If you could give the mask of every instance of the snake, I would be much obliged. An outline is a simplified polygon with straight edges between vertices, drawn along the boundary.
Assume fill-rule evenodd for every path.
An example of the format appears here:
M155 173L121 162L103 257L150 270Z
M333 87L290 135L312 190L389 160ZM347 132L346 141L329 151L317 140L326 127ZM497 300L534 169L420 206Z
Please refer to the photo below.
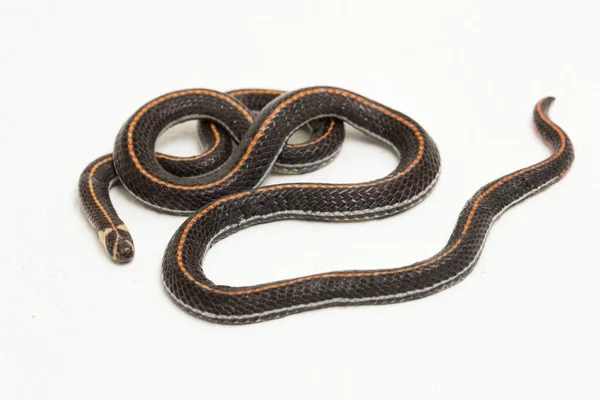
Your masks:
M547 114L554 97L543 98L534 107L533 120L539 134L552 151L548 158L496 179L480 188L465 204L446 245L430 258L408 265L382 269L334 271L250 286L217 285L204 274L203 263L207 251L220 240L252 225L287 219L330 221L354 221L380 218L399 213L423 201L432 191L440 175L441 157L435 142L417 122L401 112L345 89L323 86L286 92L257 89L246 89L225 93L207 89L189 89L168 93L143 105L125 123L117 136L113 152L93 161L80 176L79 193L83 211L95 229L108 254L118 263L130 262L134 254L133 238L110 201L109 190L113 184L120 183L138 200L157 211L189 216L174 234L165 251L162 263L162 281L166 291L183 310L204 320L225 324L245 324L259 322L326 307L395 303L418 299L437 293L462 281L473 269L481 254L489 231L495 220L510 207L545 189L565 176L574 160L573 144L564 131ZM365 134L381 141L398 154L398 164L388 175L371 181L351 184L290 183L262 186L264 179L273 171L288 173L305 173L324 166L339 153L345 134L345 124L349 124ZM170 127L185 120L198 120L198 134L208 150L193 157L173 157L155 152L156 139ZM311 133L307 143L289 144L289 138L304 127Z

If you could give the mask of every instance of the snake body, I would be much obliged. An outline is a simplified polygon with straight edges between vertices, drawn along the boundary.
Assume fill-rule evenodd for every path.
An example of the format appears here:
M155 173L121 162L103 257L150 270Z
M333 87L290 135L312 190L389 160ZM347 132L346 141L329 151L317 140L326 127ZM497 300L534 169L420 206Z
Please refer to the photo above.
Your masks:
M121 182L134 196L153 208L171 213L191 215L176 232L167 247L163 260L163 280L166 290L181 307L195 315L214 322L233 324L258 322L308 310L332 306L391 303L421 298L453 285L465 278L475 265L493 221L509 207L559 180L568 170L575 156L570 139L546 114L552 98L542 99L534 109L534 121L540 134L552 149L552 155L545 160L507 175L485 185L466 203L446 246L429 259L408 266L379 270L339 271L246 287L217 286L203 274L202 264L205 254L216 242L248 226L269 221L294 218L318 220L357 220L377 218L400 212L422 201L434 187L440 173L440 157L436 145L422 127L408 116L352 92L332 87L313 87L285 93L275 91L243 90L227 94L203 89L186 90L167 94L144 105L125 124L118 135L113 153L95 160L81 173L80 196L85 213L98 232L101 240L115 261L127 263L133 256L133 240L111 204L108 193L112 182ZM388 144L401 155L398 165L389 175L377 180L355 184L298 183L259 187L272 169L292 173L302 173L318 168L336 157L344 137L343 121ZM156 154L154 147L158 135L173 124L188 119L201 119L199 133L209 145L209 150L199 156L180 158ZM309 142L298 145L286 144L291 135L305 125L313 132Z

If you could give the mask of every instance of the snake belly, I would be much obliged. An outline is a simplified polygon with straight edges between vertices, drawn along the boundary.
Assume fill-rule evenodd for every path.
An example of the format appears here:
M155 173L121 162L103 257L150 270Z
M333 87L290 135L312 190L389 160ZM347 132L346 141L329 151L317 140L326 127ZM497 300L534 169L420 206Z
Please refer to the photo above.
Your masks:
M493 221L509 207L559 180L566 173L574 158L573 146L564 131L548 118L547 111L553 98L542 99L534 109L534 121L541 135L554 152L545 160L507 175L485 185L467 202L445 247L432 257L412 265L380 270L337 271L247 287L233 287L215 284L203 274L202 261L208 249L218 241L248 226L269 221L293 218L324 220L357 220L381 217L399 212L418 203L430 193L439 176L440 158L436 145L419 124L401 113L346 90L328 87L315 87L282 94L273 99L254 117L216 92L195 90L172 93L146 104L127 122L118 137L113 155L115 171L126 188L135 196L151 206L171 212L192 214L175 233L165 252L162 277L166 290L182 308L201 318L218 323L237 324L259 322L313 309L333 306L394 303L420 298L450 287L465 278L475 265ZM360 130L389 144L402 156L398 165L389 175L377 180L355 184L286 184L258 187L274 166L288 139L302 125L327 118L347 122ZM239 139L239 144L220 168L206 174L190 178L175 176L160 165L154 153L154 142L164 126L187 115L210 117ZM230 102L230 107L210 107L219 102Z

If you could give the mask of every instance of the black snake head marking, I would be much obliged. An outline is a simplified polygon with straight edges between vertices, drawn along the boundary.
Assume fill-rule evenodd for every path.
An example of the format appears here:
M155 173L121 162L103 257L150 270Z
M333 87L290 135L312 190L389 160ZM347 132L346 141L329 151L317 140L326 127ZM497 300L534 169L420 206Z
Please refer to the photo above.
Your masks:
M119 225L116 229L110 228L100 231L98 233L101 243L105 246L106 250L114 261L121 264L130 262L133 258L135 253L134 245L131 237L125 225Z

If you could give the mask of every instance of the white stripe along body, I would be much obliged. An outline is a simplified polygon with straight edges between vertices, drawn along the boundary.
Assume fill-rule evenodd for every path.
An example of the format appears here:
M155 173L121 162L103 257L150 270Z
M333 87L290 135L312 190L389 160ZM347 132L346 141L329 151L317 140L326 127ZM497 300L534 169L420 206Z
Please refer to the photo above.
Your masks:
M163 259L163 281L167 290L184 309L202 318L221 323L251 323L312 309L336 305L389 303L419 298L451 286L465 277L478 259L491 224L508 207L558 180L568 169L574 158L572 144L562 130L548 119L545 112L553 99L543 99L535 108L534 117L537 128L554 151L550 158L497 180L481 188L465 206L447 245L432 258L409 266L384 270L350 271L333 272L249 287L217 286L205 276L201 268L204 255L215 242L249 225L287 218L330 220L355 220L381 217L399 212L416 204L427 196L439 176L440 160L437 148L425 131L409 117L353 93L338 88L318 87L282 94L268 103L256 117L231 96L201 89L171 93L155 100L143 107L126 123L118 137L113 155L116 172L127 189L146 204L175 213L194 213L173 236ZM288 184L258 187L277 161L289 138L299 127L313 120L327 121L330 117L330 127L343 120L363 131L388 143L402 155L394 172L378 180L356 184ZM154 141L167 124L190 115L199 115L216 121L240 141L230 158L213 172L198 176L176 176L162 167L154 152ZM94 197L94 166L94 162L84 172L80 191L86 213L97 229L103 231L105 244L118 253L119 234L131 243L128 231L115 229L122 224L108 200L108 190ZM320 156L324 164L340 149L332 147ZM113 164L101 158L107 168ZM114 230L116 237L112 242L110 235Z

